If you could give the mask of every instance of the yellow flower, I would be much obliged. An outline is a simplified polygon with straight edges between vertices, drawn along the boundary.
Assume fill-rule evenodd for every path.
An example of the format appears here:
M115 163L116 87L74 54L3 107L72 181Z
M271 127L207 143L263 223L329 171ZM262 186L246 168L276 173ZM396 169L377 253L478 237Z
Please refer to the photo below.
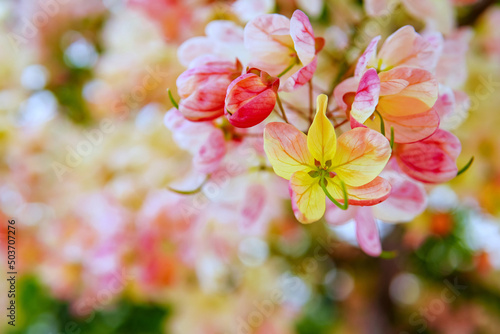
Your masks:
M390 157L391 153L389 142L386 138L376 131L362 127L353 129L343 134L337 139L334 127L326 116L327 96L322 94L317 97L317 111L307 136L292 125L276 122L269 123L266 127L264 133L264 148L267 156L276 174L290 181L289 185L293 209L296 217L301 223L311 223L321 219L325 211L325 195L340 207L342 202L347 208L347 203L357 205L374 205L386 199L390 191L390 186L388 182L378 176L385 166Z

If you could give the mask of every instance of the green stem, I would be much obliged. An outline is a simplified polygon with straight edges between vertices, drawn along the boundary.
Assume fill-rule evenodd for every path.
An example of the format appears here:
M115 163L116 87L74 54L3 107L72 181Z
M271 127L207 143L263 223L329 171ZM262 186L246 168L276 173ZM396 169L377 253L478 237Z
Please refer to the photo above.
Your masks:
M177 109L179 109L179 105L178 104L173 97L171 90L168 87L167 90L168 96L173 106Z
M396 257L397 257L398 253L397 251L383 251L380 255L379 257L383 259L392 259Z
M380 124L381 134L385 136L385 126L383 118L380 113L376 110L375 109L375 113L380 119Z
M278 73L277 77L280 78L284 75L295 66L296 63L294 62L292 62L288 67L279 74Z
M259 172L263 171L270 172L274 172L274 169L270 166L262 165L258 165L260 166L251 167L249 170L249 172Z
M391 127L391 133L390 146L392 150L394 146L394 129L395 128Z
M468 163L461 169L457 172L457 176L461 175L462 174L468 170L471 166L474 160L474 156L472 156Z
M334 199L330 193L328 191L325 184L325 180L324 176L322 176L319 183L326 196L339 208L343 210L347 210L348 206L348 196L347 191L345 185L343 181L340 181L344 199L344 204L339 203L338 201Z
M313 90L312 77L311 80L307 83L309 83L309 121L311 125L313 121L314 108L313 110Z
M178 194L185 195L192 195L197 193L201 191L202 189L202 188L210 178L210 175L207 175L207 176L205 179L196 189L192 190L188 190L186 191L182 190L178 190L167 186L167 189Z

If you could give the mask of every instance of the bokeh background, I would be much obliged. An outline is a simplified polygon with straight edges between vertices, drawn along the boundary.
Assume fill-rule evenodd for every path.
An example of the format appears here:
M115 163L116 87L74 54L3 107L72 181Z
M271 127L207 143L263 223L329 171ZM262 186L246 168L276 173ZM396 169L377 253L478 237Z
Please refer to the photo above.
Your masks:
M0 0L0 218L2 235L0 270L7 273L6 236L8 219L17 220L17 326L9 326L1 314L0 332L38 334L81 333L89 334L182 333L204 334L235 333L283 334L372 333L500 333L500 3L493 1L436 1L447 5L446 13L436 13L435 26L447 36L460 33L469 34L468 49L455 51L456 57L464 57L463 66L455 71L467 74L463 87L471 101L466 120L453 132L462 140L463 151L457 165L462 166L474 155L474 165L464 174L447 184L429 189L429 208L409 224L381 225L384 250L395 251L392 258L371 258L356 248L353 224L334 229L322 222L305 226L294 220L285 194L271 192L276 181L264 172L231 182L223 194L235 202L224 207L209 200L174 194L166 188L189 174L191 155L175 143L162 118L172 106L165 89L175 90L175 78L186 69L177 60L178 46L188 38L204 35L205 24L218 18L242 24L248 19L239 1L191 0ZM422 30L424 23L401 5L382 20L366 18L362 1L351 0L267 1L263 12L277 12L289 16L298 7L308 14L317 34L328 41L321 54L319 71L335 76L344 59L355 59L371 38L379 33L386 37L406 23ZM266 214L255 214L253 231L241 229L240 217L230 210L246 200L267 202ZM205 217L196 226L186 225L180 207L187 201ZM8 302L6 280L0 279L0 309L5 310ZM258 197L263 189L273 196ZM363 37L350 41L352 35Z

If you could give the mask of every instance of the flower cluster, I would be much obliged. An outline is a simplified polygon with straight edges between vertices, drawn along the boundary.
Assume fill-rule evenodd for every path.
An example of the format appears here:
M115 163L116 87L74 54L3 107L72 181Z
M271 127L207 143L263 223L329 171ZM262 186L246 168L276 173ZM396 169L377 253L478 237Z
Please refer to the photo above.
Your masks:
M138 0L116 1L87 0L57 1L10 1L0 16L1 127L0 212L3 221L16 219L16 271L18 275L18 332L57 332L64 327L87 333L121 333L134 331L205 334L222 333L284 334L333 331L360 332L359 309L370 315L366 329L384 332L496 333L500 326L495 287L500 271L500 143L499 83L500 9L489 1L463 0ZM471 154L476 156L473 168L454 180L466 167ZM10 307L6 293L0 296L0 307ZM397 259L371 261L366 255ZM8 332L11 325L1 322L0 332ZM0 251L7 258L6 238ZM31 303L22 302L28 290Z
M467 99L463 93L448 85L451 74L446 60L446 41L440 33L427 31L422 36L411 26L404 26L387 38L378 51L381 35L373 38L355 64L352 76L339 83L331 93L337 108L330 107L326 91L316 88L312 83L318 64L318 54L325 45L325 40L316 36L306 14L297 9L290 18L277 14L264 14L251 19L243 29L230 21L213 21L206 28L206 37L196 37L185 42L179 49L179 60L189 68L177 78L177 88L181 99L178 105L179 112L189 121L207 123L225 133L226 141L238 141L247 136L257 136L262 132L264 151L276 175L288 180L293 211L297 220L305 224L319 221L327 211L326 222L336 225L355 219L359 246L368 254L378 256L382 252L376 219L391 222L409 221L426 208L425 184L436 184L449 181L459 173L455 162L461 151L461 144L457 137L439 125L447 125ZM308 115L279 96L300 96L309 101L309 110L313 111L312 96L318 90L315 116ZM210 162L223 160L226 152L221 133L217 143L209 138L205 144ZM308 84L309 96L300 88ZM282 121L272 121L279 116ZM199 159L196 153L194 163Z

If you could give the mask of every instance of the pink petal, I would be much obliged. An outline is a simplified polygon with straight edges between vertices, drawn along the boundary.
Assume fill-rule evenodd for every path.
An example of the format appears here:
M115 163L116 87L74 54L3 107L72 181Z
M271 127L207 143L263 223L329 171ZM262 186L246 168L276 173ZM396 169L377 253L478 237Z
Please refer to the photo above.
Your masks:
M327 209L324 217L327 223L331 225L342 225L347 223L355 217L358 207L356 206L350 206L347 210L343 210L339 208L334 204L331 201L327 200Z
M296 5L303 10L312 17L314 18L318 18L321 14L323 12L324 4L324 0L297 0Z
M438 129L434 135L422 141L398 146L396 150L396 156L401 170L414 179L426 183L441 183L446 182L454 178L457 173L456 159L460 153L461 149L461 144L457 137L450 133L444 130Z
M345 111L350 111L351 107L355 95L359 85L359 80L354 77L352 77L345 80L338 85L334 90L334 97L337 105ZM352 98L352 100L349 99Z
M381 82L381 93L377 110L384 114L400 115L401 116L421 113L430 109L435 103L438 97L438 83L435 77L428 71L413 67L399 66L388 71L379 73L379 77ZM408 85L401 91L390 95L384 95L384 83L389 82L394 83L401 82L401 80L407 81Z
M390 13L390 11L389 7L390 1L388 0L365 0L364 3L365 10L368 16L375 17L382 16L382 15Z
M478 2L480 0L452 0L453 4L457 5L458 6L471 5Z
M188 151L194 155L197 154L200 148L215 128L211 122L191 122L184 117L179 110L173 108L167 112L164 118L164 125L172 132L173 138L179 147Z
M261 76L254 73L248 73L241 76L234 80L228 87L225 102L225 114L231 124L240 128L246 128L254 126L260 123L267 118L274 108L276 103L276 96L279 83L279 79L271 77L266 72L261 72Z
M213 41L211 41L205 37L193 37L181 44L177 52L178 59L182 65L188 67L192 61L199 57L207 54L211 54L213 50Z
M391 184L391 191L387 200L373 207L373 212L376 218L388 222L405 222L413 220L418 215L424 211L427 205L427 198L425 190L422 184L414 181L400 172L388 170L381 173L381 176Z
M358 127L362 127L367 128L367 126L357 121L354 117L350 117L350 123L351 129L354 129Z
M467 72L466 55L469 49L469 45L473 35L473 31L469 28L461 28L445 39L441 58L439 60L436 72L437 77L440 82L452 88L458 88L462 86L467 78Z
M453 113L455 109L455 96L453 91L449 86L439 85L439 94L438 99L435 104L434 107L440 118L443 118Z
M290 34L293 40L294 44L295 50L301 63L305 66L312 62L315 57L316 53L316 43L313 29L310 23L309 19L306 14L299 10L296 10L293 14L290 23Z
M382 82L381 81L380 94L381 95L383 96L388 95L393 95L397 94L402 91L407 87L408 87L410 83L407 80L395 78L390 78L392 79Z
M387 199L391 190L391 186L388 181L380 177L376 177L374 180L364 185L357 187L346 185L346 189L348 194L348 201L350 205L363 206L372 206L380 203ZM332 178L329 183L328 190L333 197L335 199L341 203L344 203L343 196L340 184L336 178Z
M363 123L373 114L377 105L379 100L380 88L380 80L376 70L372 68L365 72L363 76L360 81L356 95L353 102L350 114L351 118L355 118L358 122Z
M200 88L196 90L190 95L180 101L179 105L179 109L185 117L192 121L206 121L214 119L224 114L224 102L227 88L231 81L226 78L216 77L208 78Z
M265 187L259 184L253 184L247 189L245 198L241 212L241 216L238 222L239 228L243 233L247 233L252 230L254 226L258 221L266 204L267 197L267 193Z
M454 129L458 127L467 117L469 111L471 107L471 102L470 98L466 92L456 90L458 91L453 91L453 96L454 104L453 109L450 114L445 115L441 118L441 122L440 127L444 129Z
M292 38L290 36L290 21L287 17L277 14L266 14L257 17L249 22L245 27L244 32L244 42L245 48L252 54L252 65L275 76L288 67L293 59L290 55L290 49L294 47Z
M424 37L417 33L412 26L404 26L397 31L388 38L382 47L379 54L379 58L383 60L384 67L407 66L415 66L430 71L434 71L441 53L443 43L443 39L441 33L431 33Z
M316 70L317 66L317 57L315 57L312 62L295 73L285 81L280 90L284 91L289 92L301 87L311 80Z
M379 59L382 59L385 66L392 67L399 65L407 58L412 56L411 55L413 48L414 41L417 35L414 28L408 25L401 28L388 37L382 46L378 55Z
M207 174L215 172L219 166L226 153L226 145L224 137L224 133L219 128L214 128L212 132L208 137L205 143L201 147L198 152L193 159L193 164L196 169L201 172Z
M369 63L375 58L377 51L377 47L378 43L382 36L378 36L372 39L372 40L359 59L355 70L355 76L356 78L360 78L364 73Z
M433 29L438 30L445 34L449 34L455 26L455 14L451 2L446 0L401 0L408 12L409 13L416 18L421 20Z
M438 129L432 136L425 140L426 145L432 145L440 147L443 151L451 157L451 158L456 160L460 154L462 149L460 141L456 136L446 130Z
M349 204L361 206L372 206L380 203L384 201L388 198L391 188L391 186L388 181L381 177L376 177L374 180L364 185L359 187L355 187L347 186L347 190L349 198Z
M357 240L361 249L368 255L376 257L380 255L382 251L378 229L377 224L370 208L366 207L360 207L357 211L355 218L356 224L356 230Z
M235 23L231 21L223 20L216 20L208 23L205 29L206 36L213 40L229 43L243 43L243 30L240 26Z
M438 63L440 57L442 53L444 40L442 34L438 32L429 33L418 37L417 38L414 45L414 49L417 55L415 60L414 65L428 70L434 72ZM405 64L412 65L412 62Z
M178 58L182 65L189 66L192 61L199 57L209 55L213 55L223 59L234 61L236 57L240 55L243 48L243 29L231 21L217 20L209 23L205 29L206 37L193 37L184 42L179 48L177 53Z
M227 88L233 79L238 76L241 71L238 64L228 61L221 60L212 56L196 58L190 65L190 68L181 74L177 79L176 83L181 100L179 104L179 111L187 118L192 121L205 121L214 119L224 114L224 102Z
M263 14L268 13L272 11L275 5L275 0L237 0L231 5L234 11L243 22L247 22Z
M411 143L422 140L432 135L438 128L440 123L440 119L435 109L432 108L426 112L418 114L403 116L397 116L386 114L384 114L384 122L386 130L386 136L389 140L391 135L390 130L392 126L394 129L394 141L397 143Z

